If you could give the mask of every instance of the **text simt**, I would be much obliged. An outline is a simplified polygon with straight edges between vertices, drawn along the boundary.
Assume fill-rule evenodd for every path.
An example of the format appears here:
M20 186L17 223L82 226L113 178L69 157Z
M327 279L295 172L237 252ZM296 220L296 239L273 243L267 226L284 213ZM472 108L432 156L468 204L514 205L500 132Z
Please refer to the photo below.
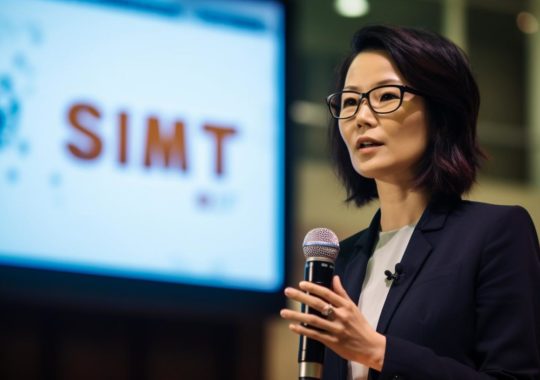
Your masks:
M160 165L164 167L175 167L184 172L189 169L185 124L181 121L175 121L171 132L167 134L160 129L160 120L155 116L149 116L146 120L146 127L142 161L145 167L150 167ZM99 158L103 150L102 136L98 133L98 124L103 116L97 106L86 103L74 103L68 109L67 117L70 126L85 139L84 144L78 144L73 141L67 142L67 149L74 158L82 160L89 161ZM237 129L229 126L223 126L212 124L204 124L201 129L212 141L214 158L213 172L218 176L222 176L225 171L225 161L224 163L226 141L237 133ZM128 164L129 115L125 112L119 112L117 128L118 138L118 145L116 153L116 160L121 165Z

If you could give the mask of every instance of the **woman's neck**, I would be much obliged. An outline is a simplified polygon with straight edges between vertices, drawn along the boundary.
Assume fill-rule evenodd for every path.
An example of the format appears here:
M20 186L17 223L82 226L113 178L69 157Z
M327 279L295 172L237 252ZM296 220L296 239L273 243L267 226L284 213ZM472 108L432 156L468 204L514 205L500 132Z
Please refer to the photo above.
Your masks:
M406 186L399 184L377 181L377 188L379 197L381 212L381 231L387 231L394 230L409 225L417 223L428 204L429 198L426 192L415 189L410 186Z

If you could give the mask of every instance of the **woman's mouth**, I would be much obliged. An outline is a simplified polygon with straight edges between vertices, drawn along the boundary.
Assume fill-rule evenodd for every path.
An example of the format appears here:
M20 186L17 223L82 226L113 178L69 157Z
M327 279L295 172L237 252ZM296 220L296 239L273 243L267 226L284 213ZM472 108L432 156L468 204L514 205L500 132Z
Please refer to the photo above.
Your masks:
M379 147L383 145L382 143L375 140L369 139L359 139L356 144L356 148L360 150L365 150Z
M360 148L365 148L370 147L381 146L382 144L375 143L371 142L360 143Z

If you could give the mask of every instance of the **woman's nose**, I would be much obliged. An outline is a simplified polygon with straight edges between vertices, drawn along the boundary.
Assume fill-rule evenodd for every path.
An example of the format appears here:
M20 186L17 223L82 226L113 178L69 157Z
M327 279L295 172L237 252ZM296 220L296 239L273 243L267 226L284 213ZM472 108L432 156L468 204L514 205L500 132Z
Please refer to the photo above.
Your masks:
M355 116L356 124L360 127L364 125L370 126L374 125L375 118L374 113L370 106L369 106L367 98L363 98L360 102L359 107Z

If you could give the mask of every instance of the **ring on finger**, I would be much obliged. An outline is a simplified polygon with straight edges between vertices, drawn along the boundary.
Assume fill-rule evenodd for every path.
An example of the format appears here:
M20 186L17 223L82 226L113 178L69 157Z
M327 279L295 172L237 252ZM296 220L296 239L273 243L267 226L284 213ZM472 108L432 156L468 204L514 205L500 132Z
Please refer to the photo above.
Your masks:
M335 311L331 304L326 304L322 311L321 310L321 315L328 319L333 319L335 312Z

